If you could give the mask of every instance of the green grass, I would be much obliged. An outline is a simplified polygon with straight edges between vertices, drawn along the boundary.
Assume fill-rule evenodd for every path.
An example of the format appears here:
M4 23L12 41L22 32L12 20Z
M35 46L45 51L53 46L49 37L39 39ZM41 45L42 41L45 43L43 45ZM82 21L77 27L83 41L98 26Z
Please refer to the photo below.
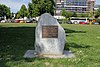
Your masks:
M72 25L64 24L62 25L65 30L66 34L66 42L65 49L68 50L72 51L75 55L76 56L75 58L59 59L40 58L27 59L23 58L24 53L28 50L30 49L34 49L35 33L35 28L36 24L31 23L27 24L23 23L17 24L19 23L0 23L0 67L100 67L100 25Z

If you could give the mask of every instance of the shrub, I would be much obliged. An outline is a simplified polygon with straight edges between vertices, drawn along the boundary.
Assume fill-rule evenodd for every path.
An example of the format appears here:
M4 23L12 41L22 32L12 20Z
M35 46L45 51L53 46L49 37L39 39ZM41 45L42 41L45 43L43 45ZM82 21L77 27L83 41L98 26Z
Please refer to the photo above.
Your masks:
M68 20L66 19L58 19L58 21L60 24L67 23Z
M96 19L96 23L97 21L100 25L100 19Z

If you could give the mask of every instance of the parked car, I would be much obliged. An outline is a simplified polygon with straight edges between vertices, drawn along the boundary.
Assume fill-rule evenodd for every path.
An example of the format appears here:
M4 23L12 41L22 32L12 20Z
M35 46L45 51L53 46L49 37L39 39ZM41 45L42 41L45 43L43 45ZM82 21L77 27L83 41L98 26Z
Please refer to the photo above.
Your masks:
M1 20L1 23L6 23L6 20Z
M72 24L72 22L70 21L66 22L69 24Z
M37 23L38 21L34 19L32 19L32 22Z
M32 23L33 22L32 19L28 19L30 18L26 19L26 23Z
M11 23L14 23L14 19L13 19L9 21L13 22Z
M80 20L79 24L87 24L87 22L81 21Z
M100 23L96 22L91 23L94 24L98 25Z
M25 20L20 20L19 24L20 23L25 23Z
M15 23L19 23L21 21L19 20L14 20Z

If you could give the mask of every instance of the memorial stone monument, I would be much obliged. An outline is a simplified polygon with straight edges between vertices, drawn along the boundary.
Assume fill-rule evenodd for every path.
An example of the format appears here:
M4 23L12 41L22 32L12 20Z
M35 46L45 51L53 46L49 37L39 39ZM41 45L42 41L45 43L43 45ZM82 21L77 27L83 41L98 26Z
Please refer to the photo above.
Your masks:
M65 31L64 30L60 25L56 19L49 14L47 13L43 14L40 18L37 27L36 25L36 29L35 33L36 37L35 36L36 39L35 44L35 48L38 53L42 55L44 54L53 55L62 55L63 53L65 42Z
M64 48L66 40L65 31L64 30L58 22L57 19L54 18L54 17L47 13L46 13L42 15L41 16L36 27L35 32L35 50L28 50L24 56L25 57L31 57L29 58L35 57L39 57L43 56L43 57L58 58L64 58L71 57L75 56L71 53L67 51L64 51Z

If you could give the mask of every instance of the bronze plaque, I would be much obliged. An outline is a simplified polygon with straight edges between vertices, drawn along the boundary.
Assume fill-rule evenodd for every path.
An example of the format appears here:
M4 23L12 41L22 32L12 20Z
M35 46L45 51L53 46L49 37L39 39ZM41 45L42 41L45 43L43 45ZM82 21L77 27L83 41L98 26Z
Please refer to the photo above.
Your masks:
M42 26L42 38L58 38L58 26Z

